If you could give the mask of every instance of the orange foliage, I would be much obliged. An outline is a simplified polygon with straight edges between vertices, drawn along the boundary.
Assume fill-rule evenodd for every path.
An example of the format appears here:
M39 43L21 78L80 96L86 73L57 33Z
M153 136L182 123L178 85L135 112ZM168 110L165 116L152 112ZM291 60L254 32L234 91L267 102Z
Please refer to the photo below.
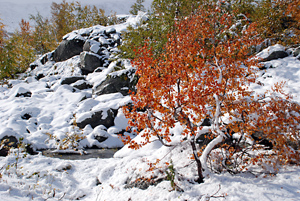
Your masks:
M234 147L229 144L220 145L223 139L230 138L233 132L241 134L241 138L250 138L254 132L262 132L264 137L270 140L273 145L274 153L283 161L296 157L297 153L287 145L290 140L299 140L299 134L298 129L300 109L299 105L291 101L291 97L283 93L281 84L276 85L272 91L257 97L254 96L254 92L249 89L249 84L255 83L256 79L254 66L258 64L258 59L249 59L252 47L260 42L256 37L255 24L249 24L242 33L231 33L230 28L233 24L233 16L215 6L208 5L204 8L200 8L197 13L177 23L174 33L170 37L164 51L159 58L155 57L147 44L139 49L139 56L132 63L137 69L136 73L139 77L136 93L132 95L133 106L124 109L126 117L130 119L129 123L131 127L135 127L139 131L144 130L141 134L145 141L141 145L128 137L123 141L131 148L136 149L148 143L152 137L158 138L164 145L172 146L170 128L174 128L176 123L180 123L184 128L182 136L190 141L198 168L199 182L203 182L202 168L207 166L199 159L198 154L206 160L206 155L210 154L213 148L217 145L229 153L226 157L229 161L240 153L241 161L238 165L241 170L251 163L256 164L271 155L259 154L244 159L245 150L254 151L262 148L255 143L250 147ZM195 143L197 134L203 129L202 122L207 118L211 119L212 124L210 137L213 143L203 147L200 151L196 149ZM222 123L221 117L229 116L230 124Z

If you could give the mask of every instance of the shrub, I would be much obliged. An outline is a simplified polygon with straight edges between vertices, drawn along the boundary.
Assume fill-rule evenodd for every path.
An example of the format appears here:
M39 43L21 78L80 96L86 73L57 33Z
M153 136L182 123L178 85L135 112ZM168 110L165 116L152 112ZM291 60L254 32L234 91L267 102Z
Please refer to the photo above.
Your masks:
M184 0L154 0L152 4L150 13L149 14L149 20L138 27L129 27L127 32L123 34L123 41L125 41L120 48L121 50L120 57L132 59L136 57L135 51L142 47L146 40L149 44L149 46L154 50L155 55L159 55L163 51L163 47L167 41L167 35L173 31L173 27L175 22L175 19L179 19L189 15L197 7L198 1L196 0L192 0L188 1Z
M292 101L289 95L284 93L282 84L276 84L272 90L261 95L255 96L248 86L256 80L255 71L252 66L257 65L257 59L250 59L251 47L262 41L254 37L257 35L255 23L248 25L243 32L229 34L234 21L234 16L215 4L205 3L195 14L176 22L176 31L168 37L167 42L162 53L157 57L154 50L150 48L149 42L139 49L139 54L132 64L136 66L139 79L137 86L137 92L131 96L134 106L123 109L127 118L131 119L128 124L141 132L145 142L138 143L128 137L124 140L130 148L137 149L149 143L153 137L159 140L164 146L173 146L177 143L172 141L172 134L171 129L178 125L182 127L182 139L190 145L197 168L198 177L196 181L200 183L204 181L203 170L208 171L207 161L213 152L221 162L214 165L230 172L239 172L247 169L251 164L268 164L276 166L278 163L283 164L289 161L297 161L299 154L288 145L288 141L299 140L300 106ZM264 147L251 138L255 132L261 132L263 138L267 139L273 144L271 152L266 151ZM203 135L210 139L197 150L196 140ZM206 119L210 119L211 126L202 124ZM252 140L253 144L247 144L247 139ZM235 140L233 133L239 138Z
M135 15L139 14L138 13L138 11L142 11L145 12L146 10L143 4L145 0L137 0L136 3L134 3L131 7L130 14Z
M260 1L252 0L240 0L232 2L232 9L236 15L241 13L246 15L250 20L257 23L257 29L260 36L264 39L270 39L274 43L281 43L285 45L291 45L299 42L299 32L300 28L299 23L300 10L298 1L290 0L264 0Z
M20 26L20 31L16 31L9 37L4 38L2 45L0 57L1 61L0 68L1 72L0 73L0 79L9 78L13 78L17 74L23 72L28 68L30 63L34 60L35 56L35 51L33 47L32 33L30 29L29 23L22 19Z

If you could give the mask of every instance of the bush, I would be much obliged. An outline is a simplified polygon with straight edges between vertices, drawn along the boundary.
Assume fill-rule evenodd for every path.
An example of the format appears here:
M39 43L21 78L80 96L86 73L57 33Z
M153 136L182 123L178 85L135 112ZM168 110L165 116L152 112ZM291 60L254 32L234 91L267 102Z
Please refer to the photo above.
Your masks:
M9 37L4 38L3 41L0 56L1 63L0 66L0 79L9 78L13 78L17 74L26 71L30 64L35 58L35 51L33 47L32 33L30 29L29 23L22 19L20 26L20 31L16 31Z
M292 161L296 163L299 158L299 153L289 146L289 142L299 141L300 106L292 101L290 96L284 93L282 84L276 84L272 90L255 97L254 92L248 89L249 84L256 82L255 70L252 66L258 65L258 59L250 59L251 48L262 41L256 38L257 34L255 23L248 25L242 32L232 33L231 28L235 23L234 16L224 9L215 4L205 3L195 14L176 22L176 30L173 34L169 34L162 53L157 58L155 50L149 48L149 42L139 49L140 54L132 63L136 66L139 79L137 86L137 92L131 96L134 106L124 108L126 117L130 119L129 124L138 130L145 141L138 143L128 137L124 140L130 148L137 149L151 142L154 138L160 141L165 146L179 146L181 142L172 142L172 128L180 125L182 129L182 140L189 144L193 152L193 157L196 162L198 175L197 182L204 182L203 170L208 171L207 159L212 158L213 170L225 170L235 173L246 170L253 164L261 167L274 166ZM272 151L268 151L258 142L262 139L267 139L271 144ZM205 136L209 140L198 149L196 145L197 138ZM252 136L258 132L263 133L256 142ZM205 120L210 119L211 125L204 125ZM250 140L253 144L247 144Z
M256 22L259 35L264 39L268 39L272 41L272 43L281 43L285 45L292 45L299 42L299 33L300 29L299 22L300 10L298 1L290 0L264 0L260 1L252 0L241 0L233 2L231 7L233 11L236 15L241 13L246 15L252 22Z
M152 48L156 56L158 55L163 51L163 47L167 41L167 35L173 32L174 22L175 24L175 19L180 19L188 15L197 8L198 0L192 0L188 1L184 0L154 0L152 4L150 13L149 14L149 20L138 27L129 27L127 32L123 34L123 40L124 42L120 48L121 50L120 57L125 58L133 59L137 56L135 52L148 40L149 48Z
M137 0L136 3L134 3L131 7L130 14L135 15L139 14L138 13L138 11L142 11L145 12L146 10L144 6L143 5L143 4L145 0Z

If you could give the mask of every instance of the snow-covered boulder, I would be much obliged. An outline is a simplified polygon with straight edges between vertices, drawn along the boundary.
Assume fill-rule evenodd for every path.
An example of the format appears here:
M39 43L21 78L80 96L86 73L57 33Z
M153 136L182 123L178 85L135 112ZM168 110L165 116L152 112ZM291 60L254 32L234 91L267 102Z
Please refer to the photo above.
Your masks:
M105 60L107 60L107 58L98 55L94 53L83 51L80 55L80 67L82 71L82 74L86 75L87 74L94 72L95 69L104 65L105 64Z
M265 62L274 60L286 57L290 55L286 52L285 47L279 44L278 44L271 46L265 49L256 55L257 57L261 59L261 61Z
M77 81L73 84L72 85L73 87L77 89L82 90L88 89L93 87L93 85L92 85L87 81L83 80L79 80Z
M89 125L93 128L98 127L96 126L102 125L108 128L112 126L114 126L114 120L117 115L118 110L110 109L106 111L106 112L101 110L96 112L89 112L85 115L87 116L81 116L81 118L77 120L77 125L79 128L83 128L88 125Z
M61 79L61 84L68 84L69 85L78 81L79 80L84 80L84 77L82 76L71 76L69 77L65 77Z
M63 40L54 52L53 55L53 60L56 62L64 61L72 57L80 54L83 50L83 46L85 41L81 39L75 38L76 39L68 40Z
M15 94L15 97L31 97L32 94L31 91L22 87L18 87Z
M111 73L108 75L104 82L94 88L93 94L99 95L106 94L115 93L119 92L123 95L128 95L129 91L135 91L135 83L136 85L138 79L135 75L135 73L134 69L129 69L131 70L122 70Z
M288 57L289 55L286 51L278 50L280 51L275 51L271 53L268 57L264 58L263 61L270 61L282 58Z

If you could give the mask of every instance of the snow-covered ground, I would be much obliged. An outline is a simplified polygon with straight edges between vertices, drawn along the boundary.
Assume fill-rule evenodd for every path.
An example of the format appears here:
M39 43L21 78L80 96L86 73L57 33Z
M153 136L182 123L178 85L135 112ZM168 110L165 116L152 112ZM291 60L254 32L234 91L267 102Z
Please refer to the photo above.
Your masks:
M206 176L204 185L193 182L196 176L196 165L190 158L192 151L186 142L173 148L164 147L159 142L155 141L138 150L132 150L125 146L115 154L113 158L107 159L98 158L83 160L65 160L38 155L27 155L16 148L6 157L0 157L0 200L6 201L25 200L70 200L105 201L178 200L182 201L215 200L244 201L299 200L300 194L300 168L295 166L282 167L276 175L246 173L235 175L225 173ZM46 145L47 132L58 136L67 132L78 132L70 125L74 113L78 114L77 119L83 118L91 110L120 106L129 101L129 97L119 93L96 96L92 94L92 89L80 90L74 90L71 86L60 84L63 77L79 75L79 70L76 66L79 58L75 56L69 60L55 64L50 62L39 66L28 74L24 80L12 80L0 87L0 138L6 135L13 135L17 137L24 137L25 142L32 143L34 148L54 147L54 142ZM266 66L273 67L259 73L259 80L264 84L250 86L258 92L262 92L276 81L287 81L286 90L294 95L296 101L300 102L300 93L299 89L300 79L300 61L291 55L285 58L266 62ZM84 127L83 133L88 138L84 141L85 145L96 143L88 137L97 132L110 136L109 147L120 147L120 140L113 134L127 125L121 111L112 129ZM102 80L115 69L117 63L111 63L103 72L90 73L85 79L93 84ZM175 183L179 191L172 190L171 182L166 179L166 174L172 160L174 163ZM285 48L277 45L264 50L259 56L267 57L274 50L281 50ZM147 181L154 173L156 185L147 186ZM155 163L157 158L161 160L157 165L158 169L150 170L148 164ZM23 93L32 92L31 97L15 97L19 93ZM124 30L127 24L113 26L118 30ZM38 80L34 77L41 72L46 76ZM28 119L22 119L21 116L27 114L32 116ZM126 69L132 68L127 62ZM130 23L135 22L132 17ZM178 140L175 135L173 140ZM136 141L141 140L137 136ZM105 144L96 144L101 146ZM143 190L139 188L147 188Z
M19 26L21 19L29 20L29 15L35 15L39 12L42 16L46 17L50 16L51 7L51 3L54 2L59 3L63 0L0 0L0 18L5 25L8 32L14 32ZM94 0L90 1L84 0L76 0L83 5L94 5L98 8L104 9L107 14L113 13L122 14L129 14L130 8L137 0ZM150 8L152 0L145 0L144 5L146 8ZM75 0L66 0L66 2L75 2Z
M41 155L25 155L16 149L9 156L0 158L0 196L2 201L27 200L63 200L110 201L171 200L203 200L212 200L247 201L258 200L262 201L279 200L284 200L288 201L299 200L300 192L300 168L295 166L282 167L276 175L243 173L245 174L232 175L228 173L212 174L206 177L204 184L197 184L192 181L196 176L196 164L189 158L192 154L189 146L184 145L173 148L164 147L157 141L135 151L124 147L115 154L114 158L108 159L66 160L51 158ZM23 123L15 121L6 122L6 119L13 119L15 114L23 110L31 110L35 113L45 113L46 117L39 120L43 125L38 130L42 133L44 129L60 130L62 126L71 127L66 125L75 106L74 102L84 96L79 93L75 96L66 86L62 86L57 83L53 85L53 92L45 92L45 83L50 76L37 81L29 76L26 82L18 80L10 82L15 86L11 88L1 87L1 129L11 124L12 128L22 127ZM298 89L300 82L299 72L300 68L300 61L291 55L287 57L267 62L266 66L272 64L273 68L259 72L260 80L264 85L251 86L258 92L278 81L287 81L286 89L293 94L299 103L300 93ZM10 96L18 85L22 87L29 86L36 98L27 103L27 98L17 99ZM139 183L141 179L147 180L153 174L148 164L156 162L157 158L162 160L157 165L158 169L153 170L158 184L150 186L144 190L132 186L142 186L148 183ZM166 173L169 166L166 162L176 161L174 165L175 173L175 183L181 191L173 191L170 181L166 180ZM32 141L40 145L44 144L44 137L36 136L37 141ZM107 102L115 102L116 95L104 97ZM99 74L91 74L89 79L93 80L102 76ZM262 52L268 55L274 46ZM45 97L44 93L53 93ZM70 73L66 70L60 74ZM53 124L49 121L57 119ZM119 95L116 97L127 98ZM76 74L76 70L71 72ZM67 66L67 63L61 65Z

